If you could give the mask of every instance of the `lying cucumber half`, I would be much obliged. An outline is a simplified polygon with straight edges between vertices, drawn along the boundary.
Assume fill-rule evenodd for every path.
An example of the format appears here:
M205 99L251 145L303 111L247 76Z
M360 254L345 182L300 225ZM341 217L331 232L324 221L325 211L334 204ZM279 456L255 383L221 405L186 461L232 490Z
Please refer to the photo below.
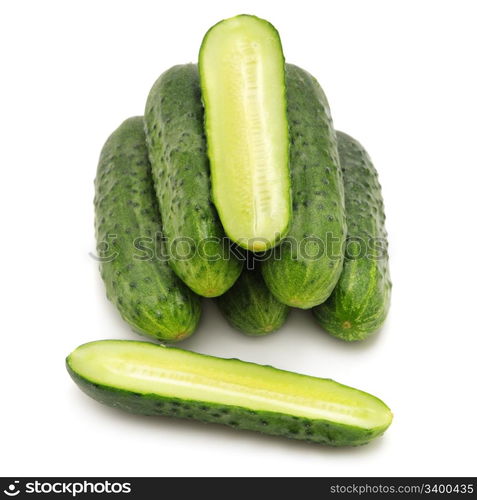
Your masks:
M85 393L102 403L136 413L148 415L167 415L225 424L234 427L338 446L364 444L383 433L392 422L392 413L382 401L372 395L330 380L307 376L233 359L222 359L145 342L113 340L104 340L84 344L71 353L66 360L67 368L72 378Z
M212 27L205 36L199 53L199 68L205 113L205 127L210 161L213 199L225 230L229 237L240 245L253 251L262 251L274 245L287 232L291 209L289 162L289 142L286 106L285 67L279 34L271 24L254 16L242 15L221 22Z

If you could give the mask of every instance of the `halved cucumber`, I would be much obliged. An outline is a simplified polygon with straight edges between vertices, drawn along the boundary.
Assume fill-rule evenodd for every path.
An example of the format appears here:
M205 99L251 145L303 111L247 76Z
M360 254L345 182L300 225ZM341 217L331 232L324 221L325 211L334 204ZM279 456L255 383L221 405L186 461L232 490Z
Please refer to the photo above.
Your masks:
M286 106L285 67L279 34L271 24L254 16L242 15L222 21L211 28L204 37L199 56L199 67L205 114L205 125L211 169L213 199L227 235L240 245L253 251L262 251L275 245L287 232L291 210L289 162L289 142Z
M84 344L71 353L66 360L67 368L72 378L85 393L102 403L132 412L148 415L165 415L196 419L207 422L222 423L233 427L332 445L356 445L363 444L382 434L392 422L392 413L382 401L372 395L330 380L307 376L233 359L222 359L145 342L114 340L104 340Z

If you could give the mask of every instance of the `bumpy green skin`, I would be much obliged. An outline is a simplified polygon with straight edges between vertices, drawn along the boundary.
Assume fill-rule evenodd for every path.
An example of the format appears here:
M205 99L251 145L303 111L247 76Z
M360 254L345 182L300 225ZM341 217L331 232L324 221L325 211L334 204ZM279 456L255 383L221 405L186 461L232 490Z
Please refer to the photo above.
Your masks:
M163 73L151 89L146 105L145 120L147 142L157 196L162 217L164 235L171 266L178 276L197 294L208 297L219 296L232 286L241 272L242 262L230 253L231 241L226 237L211 199L210 174L205 139L203 110L197 65L188 64L175 66Z
M197 420L202 422L223 424L238 429L256 431L266 434L280 436L333 446L355 446L365 444L384 433L388 426L368 429L342 424L326 420L304 418L277 412L251 410L244 407L161 396L156 394L145 394L128 391L114 387L95 383L75 372L70 365L67 357L66 366L71 377L81 390L89 396L103 404L137 414L152 416L160 415Z
M286 321L289 311L289 307L279 302L269 291L258 269L244 269L240 277L231 289L217 299L218 306L224 316L231 325L247 335L256 336L266 335L280 328Z
M333 335L347 341L362 340L380 328L386 319L390 303L391 289L388 260L384 209L378 175L366 151L360 143L351 137L341 132L337 132L339 153L344 182L348 231L348 247L342 274L335 289L329 299L323 304L313 309L313 313L321 326Z
M344 194L338 156L336 137L326 97L315 78L305 71L293 65L286 64L288 111L291 143L290 158L292 182L293 210L292 221L288 236L279 246L272 250L268 259L262 263L262 272L267 286L279 301L290 306L307 309L322 303L328 298L336 284L342 269L346 224L344 210Z
M108 298L115 304L124 320L137 332L166 341L177 341L185 338L194 332L200 316L200 299L184 285L169 267L166 260L158 258L163 252L160 235L161 223L147 153L142 116L127 119L109 138L101 151L95 183L95 222L98 254L100 258L101 275L104 281Z

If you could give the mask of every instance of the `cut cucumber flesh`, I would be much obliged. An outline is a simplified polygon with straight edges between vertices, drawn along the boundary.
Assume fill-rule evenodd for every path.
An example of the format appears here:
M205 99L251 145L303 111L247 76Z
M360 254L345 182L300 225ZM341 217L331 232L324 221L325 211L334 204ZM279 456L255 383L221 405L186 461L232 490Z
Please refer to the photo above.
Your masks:
M225 230L229 237L245 248L256 251L262 251L276 244L286 233L289 224L291 200L290 189L288 127L286 109L285 67L279 34L270 23L252 16L243 15L222 21L210 29L203 40L199 57L199 67L205 112L205 125L211 169L213 198Z
M85 392L103 403L144 414L168 414L227 424L247 429L337 445L362 444L381 434L391 423L392 415L388 407L380 400L369 394L327 379L316 378L233 359L222 359L145 342L113 340L104 340L81 345L67 359L67 367L72 377Z

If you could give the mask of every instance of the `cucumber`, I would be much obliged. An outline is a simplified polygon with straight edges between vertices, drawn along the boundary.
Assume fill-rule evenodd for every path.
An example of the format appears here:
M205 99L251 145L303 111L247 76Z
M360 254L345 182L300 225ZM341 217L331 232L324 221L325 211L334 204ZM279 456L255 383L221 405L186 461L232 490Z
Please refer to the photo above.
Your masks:
M207 297L219 296L232 286L241 272L242 262L234 255L230 240L226 237L218 216L210 198L209 164L207 156L203 122L203 113L197 65L188 64L176 66L163 73L151 89L146 105L145 120L147 142L157 196L161 213L166 247L172 269L197 294Z
M163 253L160 236L161 224L147 153L142 117L135 117L124 121L108 139L101 152L95 183L95 224L101 275L104 281L108 298L115 304L124 320L137 332L167 341L178 341L190 335L196 328L200 314L199 298L180 281L169 267Z
M244 269L240 277L233 287L223 295L217 299L218 306L225 318L232 326L246 334L254 336L266 335L280 328L286 321L289 311L289 307L279 302L270 292L266 286L258 268Z
M225 424L233 427L337 446L363 444L382 434L392 422L392 412L381 400L369 394L330 380L307 376L233 359L223 359L144 342L113 340L104 340L84 344L71 353L66 360L67 369L75 382L85 393L102 403L131 412L148 415L167 415Z
M341 273L346 229L344 209L344 195L335 134L327 100L324 93L315 78L299 67L287 64L288 119L290 123L293 206L292 223L287 237L278 248L274 249L262 265L263 276L268 287L278 300L290 306L306 309L324 302L331 293Z
M334 336L349 341L362 340L380 328L384 322L388 312L392 286L390 282L387 248L387 234L385 228L385 217L381 189L376 171L366 151L360 143L351 137L341 132L337 132L340 160L344 181L347 218L348 222L348 239L347 252L342 274L335 289L327 301L312 311L322 327Z
M225 230L231 239L243 247L253 251L262 251L273 246L286 234L289 224L291 208L288 123L286 112L286 97L284 60L279 34L271 24L254 16L241 15L219 22L207 32L201 45L199 57L199 68L205 113L205 127L210 161L213 198Z

